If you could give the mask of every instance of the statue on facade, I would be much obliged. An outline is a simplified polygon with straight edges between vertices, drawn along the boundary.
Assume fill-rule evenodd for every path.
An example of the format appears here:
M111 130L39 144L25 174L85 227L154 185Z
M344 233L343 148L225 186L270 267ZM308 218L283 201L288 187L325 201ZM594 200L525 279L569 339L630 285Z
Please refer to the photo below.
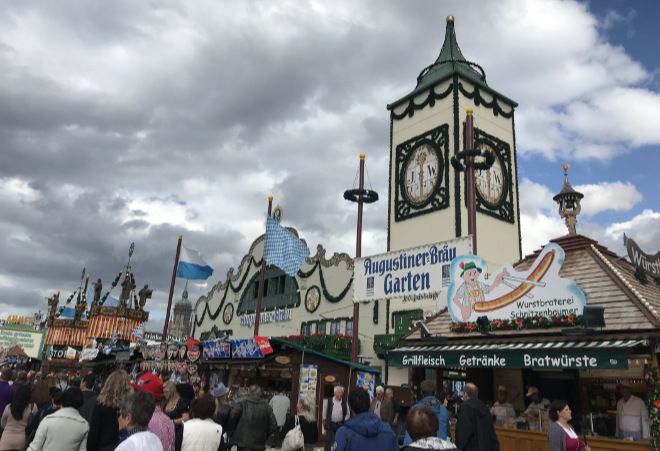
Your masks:
M60 293L58 292L51 297L47 299L47 301L49 308L49 312L48 314L49 318L53 318L55 315L59 301L59 297Z
M143 310L147 299L151 299L153 291L153 289L148 289L148 284L144 284L146 285L138 292L139 298L139 309Z
M96 305L99 303L101 296L102 286L102 282L100 277L97 282L92 284L94 288L94 293L92 305Z
M86 303L80 302L76 304L75 311L74 320L76 321L80 321L82 317L82 314L86 306Z
M119 300L119 307L124 308L130 305L129 302L131 291L136 288L131 279L130 275L127 274L124 278L122 284L122 291Z

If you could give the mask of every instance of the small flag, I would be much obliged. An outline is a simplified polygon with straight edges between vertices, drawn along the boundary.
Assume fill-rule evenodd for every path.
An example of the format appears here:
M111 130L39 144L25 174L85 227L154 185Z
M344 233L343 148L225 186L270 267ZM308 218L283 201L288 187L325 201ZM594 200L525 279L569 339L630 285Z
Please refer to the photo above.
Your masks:
M146 322L142 322L144 323L140 324L133 329L132 330L132 335L139 339L143 338L145 328L146 326Z
M116 346L119 338L118 332L119 331L115 330L112 335L112 342L113 346Z
M273 350L269 340L267 337L257 336L254 337L260 350L262 355L264 356L268 354L273 353Z
M277 223L274 219L267 217L267 222L264 253L264 257L268 263L273 264L281 269L290 276L294 277L301 267L306 257L308 257L310 252L307 246L300 240L282 226Z
M186 247L182 245L176 277L194 280L205 280L213 274L213 270L202 258L198 251Z

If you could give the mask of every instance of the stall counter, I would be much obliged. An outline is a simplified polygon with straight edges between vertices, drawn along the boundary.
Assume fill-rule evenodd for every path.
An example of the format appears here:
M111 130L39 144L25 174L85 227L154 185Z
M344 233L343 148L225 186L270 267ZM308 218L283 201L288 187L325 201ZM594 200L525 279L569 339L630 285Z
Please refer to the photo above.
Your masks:
M495 426L495 430L499 440L500 447L500 451L549 451L546 432L513 429ZM586 436L592 451L648 451L650 448L650 441L633 441L593 436ZM455 440L455 423L451 423L451 430L452 440Z

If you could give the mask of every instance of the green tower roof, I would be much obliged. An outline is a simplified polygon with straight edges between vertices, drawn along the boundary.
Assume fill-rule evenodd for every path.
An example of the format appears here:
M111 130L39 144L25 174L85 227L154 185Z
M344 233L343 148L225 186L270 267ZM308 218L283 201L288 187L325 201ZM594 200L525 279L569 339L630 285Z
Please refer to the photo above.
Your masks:
M188 299L188 293L187 289L188 281L186 281L186 285L183 292L182 297L179 301L177 301L175 305L177 306L180 305L191 305L190 301Z
M442 48L439 55L434 63L422 70L417 79L417 84L414 90L402 98L387 106L389 110L435 85L457 74L463 78L512 105L517 106L515 102L501 95L488 86L484 70L477 64L466 60L459 47L457 41L454 26L454 17L450 15L447 19L445 38Z

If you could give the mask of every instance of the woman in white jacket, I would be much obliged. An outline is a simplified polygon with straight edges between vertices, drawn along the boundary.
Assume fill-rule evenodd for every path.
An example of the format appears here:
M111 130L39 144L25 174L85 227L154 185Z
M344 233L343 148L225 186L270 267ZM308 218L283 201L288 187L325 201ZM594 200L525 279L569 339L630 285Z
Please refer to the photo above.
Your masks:
M27 451L86 451L87 436L89 430L89 426L86 420L79 414L78 409L84 404L84 399L80 388L69 388L62 394L61 401L62 407L55 412L43 418L37 429L34 439Z

